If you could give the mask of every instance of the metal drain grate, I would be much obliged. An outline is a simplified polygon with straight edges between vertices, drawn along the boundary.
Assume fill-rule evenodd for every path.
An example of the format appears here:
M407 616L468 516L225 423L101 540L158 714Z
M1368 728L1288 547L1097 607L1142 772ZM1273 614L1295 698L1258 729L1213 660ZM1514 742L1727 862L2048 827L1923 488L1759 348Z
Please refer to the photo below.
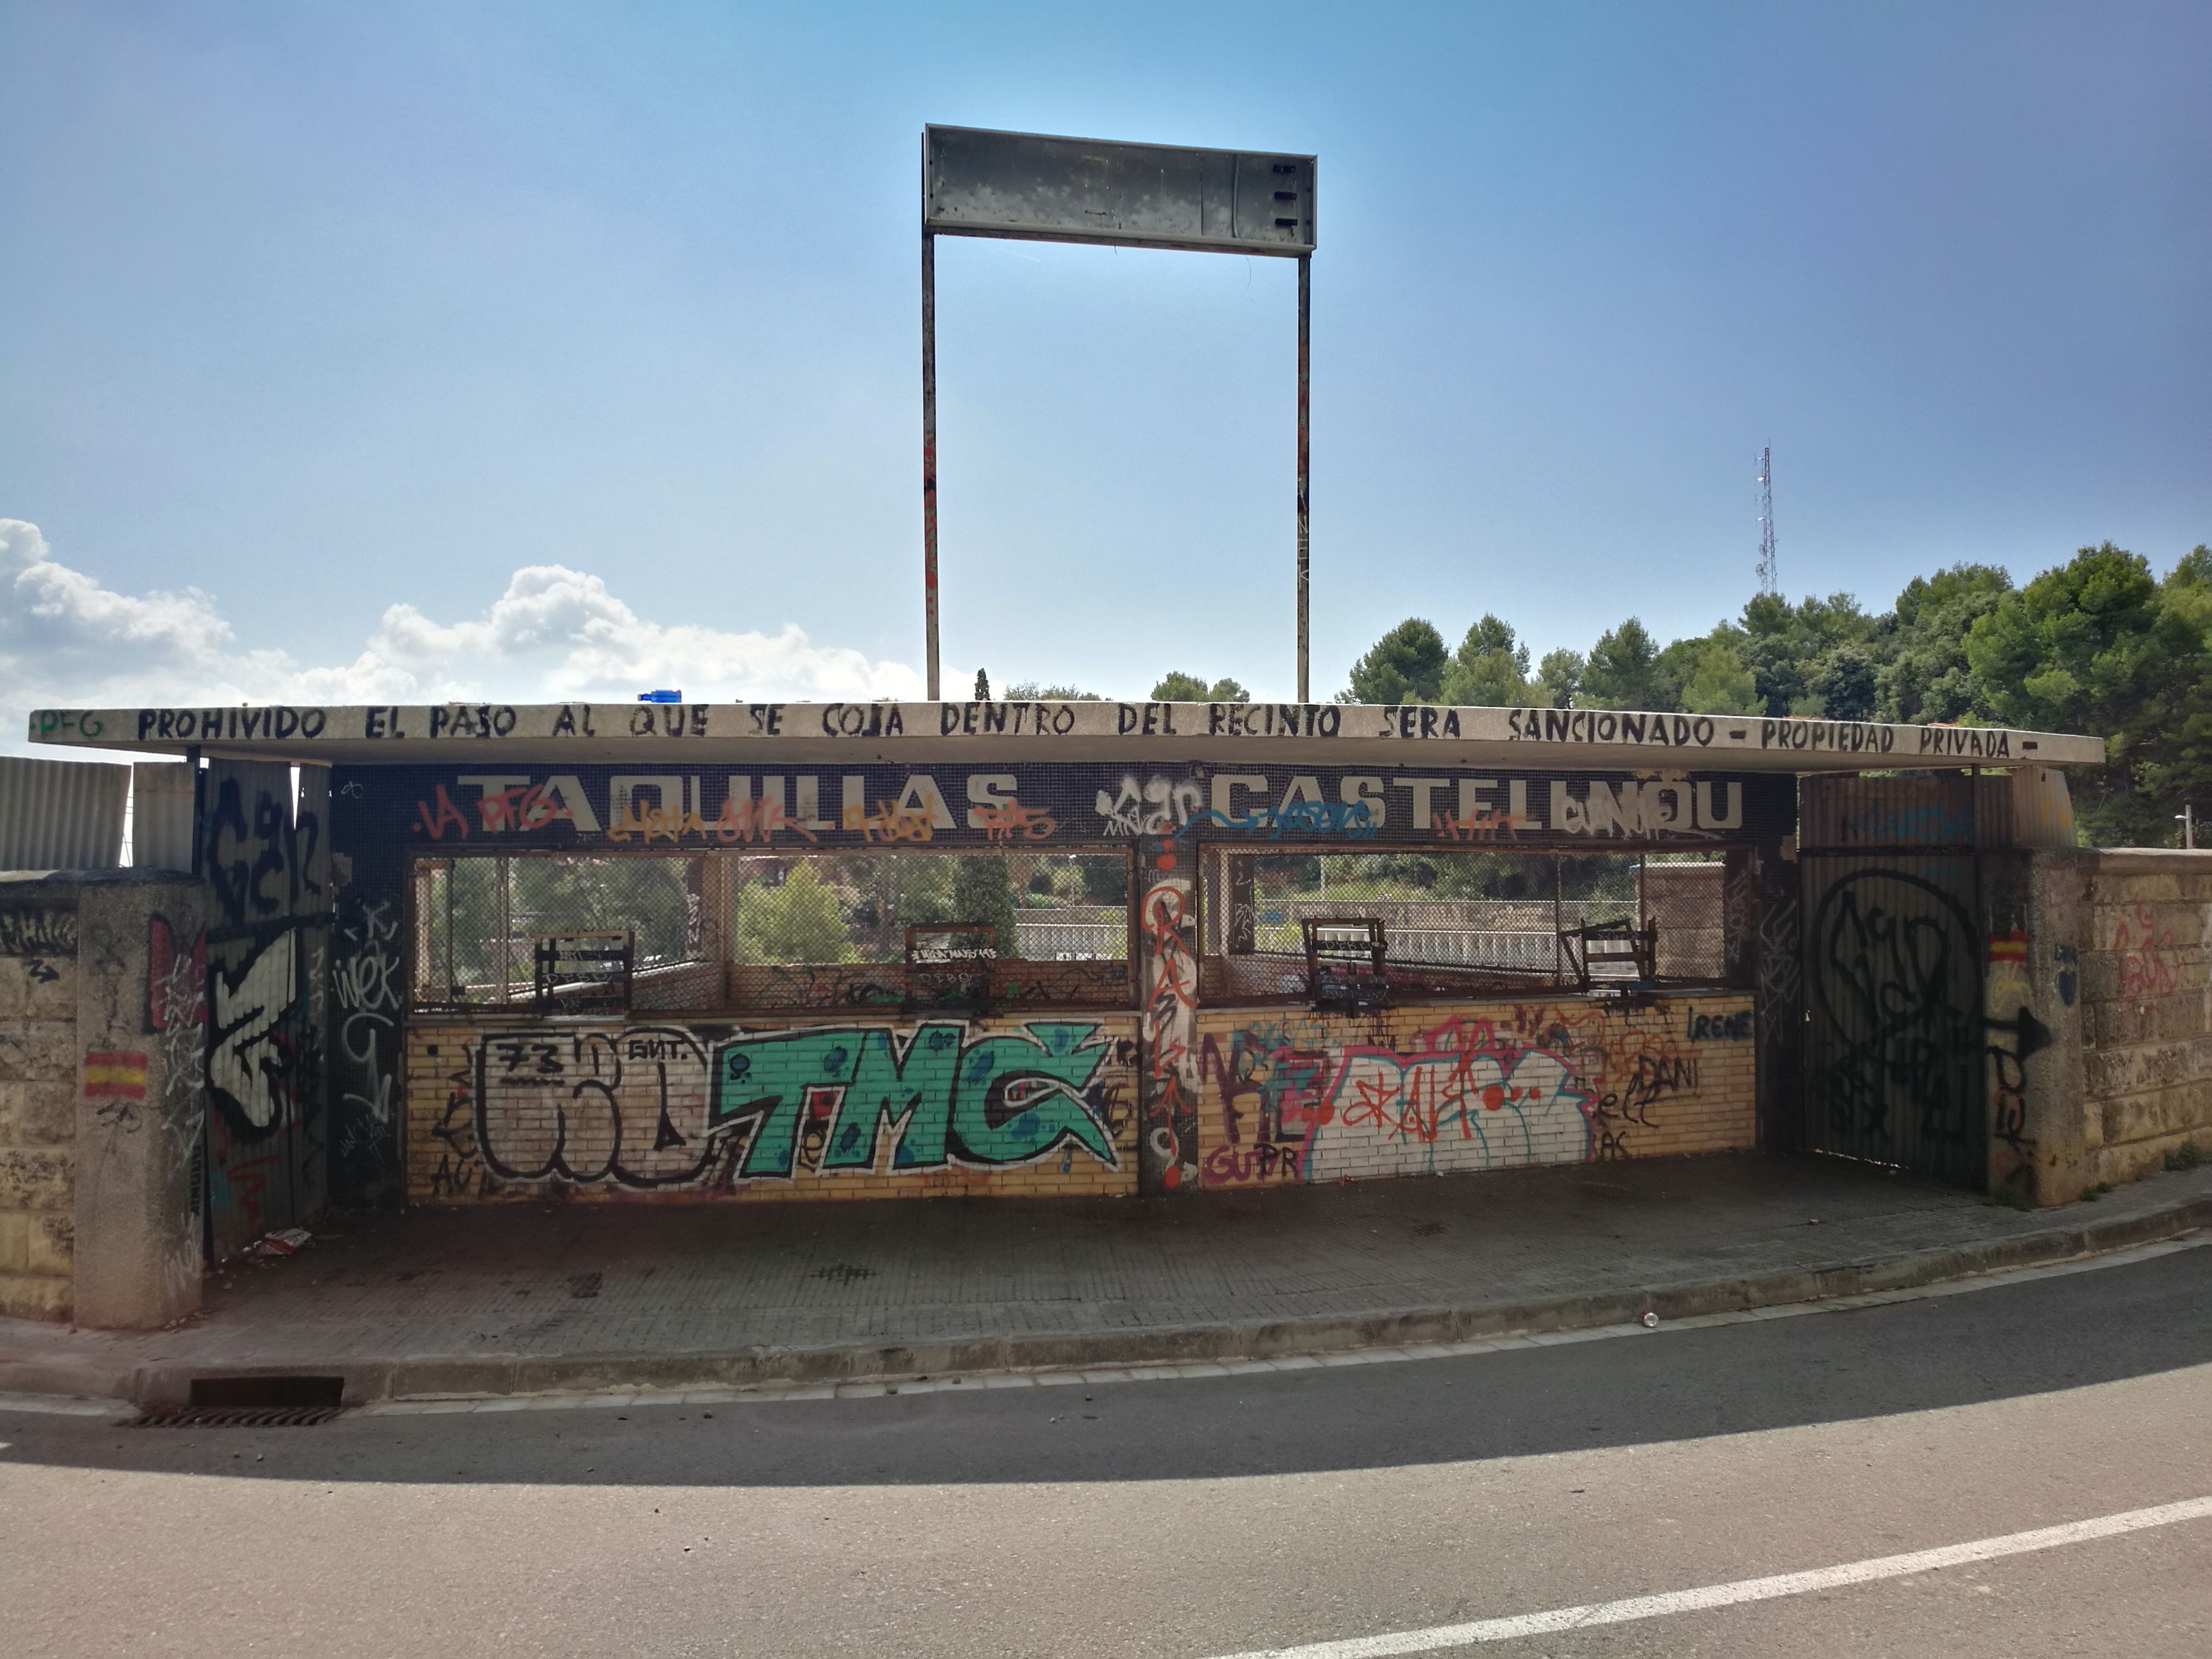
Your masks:
M191 1378L185 1404L142 1407L141 1415L125 1426L198 1428L314 1426L331 1420L343 1411L343 1377L288 1374L246 1374Z
M300 1407L149 1407L122 1426L157 1428L315 1426L332 1420L344 1409L336 1406Z

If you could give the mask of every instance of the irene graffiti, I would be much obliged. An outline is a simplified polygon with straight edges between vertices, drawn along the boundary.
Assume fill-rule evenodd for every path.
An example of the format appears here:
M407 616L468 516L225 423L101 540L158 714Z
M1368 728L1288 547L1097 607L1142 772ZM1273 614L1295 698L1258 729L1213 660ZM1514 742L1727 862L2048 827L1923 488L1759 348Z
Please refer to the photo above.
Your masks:
M1740 1043L1746 1006L1614 1010L1575 1002L1355 1018L1301 1014L1273 1019L1223 1016L1200 1041L1202 1184L1209 1188L1257 1182L1314 1182L1568 1163L1701 1147L1694 1137L1718 1135L1712 1146L1748 1145L1752 1127L1752 1066Z
M422 1036L427 1074L413 1085L410 1185L415 1197L434 1200L542 1195L547 1188L748 1196L894 1195L902 1191L962 1191L1014 1179L1016 1189L1118 1191L1133 1187L1133 1021L1127 1019L878 1022L741 1032L670 1024L567 1031L439 1030Z

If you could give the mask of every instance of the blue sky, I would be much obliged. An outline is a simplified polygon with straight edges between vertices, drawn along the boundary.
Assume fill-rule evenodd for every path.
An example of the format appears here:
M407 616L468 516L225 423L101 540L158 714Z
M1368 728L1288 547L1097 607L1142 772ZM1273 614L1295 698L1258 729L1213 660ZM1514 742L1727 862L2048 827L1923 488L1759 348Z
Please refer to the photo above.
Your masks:
M921 658L916 156L926 121L1319 154L1314 337L1315 684L1327 696L1374 636L1409 613L1457 634L1490 609L1542 652L1638 615L1664 639L1735 612L1753 586L1756 455L1772 444L1784 591L1851 591L1879 610L1911 575L1964 558L2032 573L2108 538L2166 567L2212 528L2212 9L2197 5L846 6L0 3L9 107L0 125L0 484L2 701L609 695L675 683L694 696L914 693ZM1294 269L1287 261L948 240L939 252L945 660L957 696L975 667L1139 696L1170 666L1290 695Z

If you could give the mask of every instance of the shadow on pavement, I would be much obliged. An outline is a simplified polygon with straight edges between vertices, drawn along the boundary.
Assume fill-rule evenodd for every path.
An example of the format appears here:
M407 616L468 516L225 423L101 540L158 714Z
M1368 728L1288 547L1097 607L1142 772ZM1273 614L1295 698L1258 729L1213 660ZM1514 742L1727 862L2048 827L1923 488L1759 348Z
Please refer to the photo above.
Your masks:
M122 1429L96 1419L0 1415L0 1462L337 1482L769 1486L1164 1480L1362 1469L1501 1458L1738 1433L1987 1402L2212 1363L2212 1249L2190 1249L2137 1264L1856 1311L1476 1356L1230 1377L932 1394L872 1399L345 1418L323 1427L265 1431Z

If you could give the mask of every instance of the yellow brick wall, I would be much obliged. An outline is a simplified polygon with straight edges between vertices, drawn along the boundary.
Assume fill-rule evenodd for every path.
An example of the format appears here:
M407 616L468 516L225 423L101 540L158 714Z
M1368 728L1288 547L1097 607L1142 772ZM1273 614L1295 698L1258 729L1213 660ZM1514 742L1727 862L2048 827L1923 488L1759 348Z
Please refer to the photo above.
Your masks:
M1200 1012L1199 1015L1200 1183L1208 1188L1354 1179L1750 1148L1756 1139L1752 999L1747 993L1666 998L1640 1007L1600 999L1428 1005L1359 1016L1317 1014L1301 1009Z
M507 1200L770 1200L957 1195L1034 1196L1133 1194L1136 1185L1135 1014L999 1017L984 1020L751 1020L735 1025L566 1021L410 1024L406 1041L405 1175L410 1201L444 1205ZM935 1078L904 1133L846 1104L857 1054L866 1049L909 1086ZM790 1103L786 1115L756 1113L714 1127L718 1086L728 1105L771 1097ZM993 1077L1020 1076L994 1097ZM894 1167L902 1145L916 1167Z

